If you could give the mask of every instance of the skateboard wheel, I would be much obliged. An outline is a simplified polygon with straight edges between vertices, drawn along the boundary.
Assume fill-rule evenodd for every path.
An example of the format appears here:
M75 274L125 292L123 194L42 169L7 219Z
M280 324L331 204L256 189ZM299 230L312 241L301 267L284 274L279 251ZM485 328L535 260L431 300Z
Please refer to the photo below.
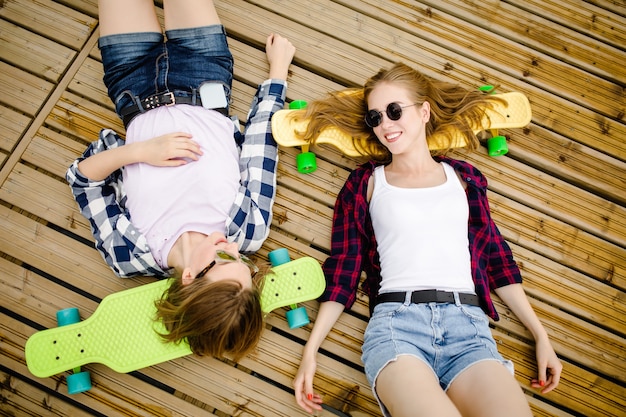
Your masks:
M488 151L489 155L493 157L505 155L508 151L508 147L505 136L498 135L491 138L487 140Z
M311 152L304 152L297 155L296 159L297 167L298 172L305 174L314 172L317 169L316 158L315 154Z
M298 308L287 311L286 316L288 324L291 329L302 327L310 323L305 307L298 307Z
M70 307L72 308L68 308L61 310L57 311L56 316L57 320L57 324L59 327L76 323L80 322L80 317L78 308L74 307Z
M275 267L287 263L291 261L290 256L286 248L280 248L269 252L268 257L272 266Z
M303 100L293 100L289 105L289 109L293 110L297 110L304 109L307 107L307 102Z
M68 387L68 394L76 394L84 392L90 390L92 387L90 376L90 372L84 371L68 375L66 379Z

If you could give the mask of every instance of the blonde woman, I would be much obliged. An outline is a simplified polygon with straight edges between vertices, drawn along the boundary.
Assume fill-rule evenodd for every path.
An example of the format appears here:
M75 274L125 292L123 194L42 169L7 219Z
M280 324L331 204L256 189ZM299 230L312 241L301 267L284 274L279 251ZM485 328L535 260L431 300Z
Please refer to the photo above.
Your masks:
M342 312L355 302L361 271L366 272L365 290L369 293L371 317L365 332L362 358L366 375L384 415L396 417L438 416L532 416L521 388L513 376L512 364L499 354L490 330L488 318L499 319L490 295L493 289L535 337L538 372L531 385L547 392L557 387L562 368L545 331L531 307L521 286L522 277L509 248L490 216L486 178L470 163L430 154L428 141L433 132L451 132L457 129L465 134L472 147L476 147L477 139L469 127L471 120L479 120L492 98L479 92L436 81L403 64L398 64L387 70L382 70L366 82L362 95L340 93L310 104L307 116L314 118L308 135L328 124L336 124L356 137L356 145L373 159L353 171L338 196L334 212L331 252L323 267L327 280L327 286L313 330L303 350L301 365L294 381L296 400L308 413L321 408L321 399L313 390L317 351Z

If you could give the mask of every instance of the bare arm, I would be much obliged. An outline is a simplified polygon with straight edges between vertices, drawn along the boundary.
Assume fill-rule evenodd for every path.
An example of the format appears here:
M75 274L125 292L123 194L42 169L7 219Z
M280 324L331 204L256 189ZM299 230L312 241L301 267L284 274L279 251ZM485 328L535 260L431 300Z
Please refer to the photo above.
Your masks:
M277 34L270 34L266 41L266 55L270 67L269 72L269 78L285 80L287 79L289 67L291 63L296 50L289 40Z
M202 153L198 144L191 139L191 135L181 132L175 132L144 141L118 147L94 154L83 160L78 165L79 171L88 178L95 181L103 180L121 167L135 163L143 162L156 166L179 166L188 163L187 159L196 160Z
M313 392L313 381L315 374L317 365L316 360L317 353L321 345L344 310L344 305L340 303L331 301L321 303L317 318L313 329L303 350L301 363L297 374L294 380L294 385L296 400L301 407L311 414L315 410L321 410L321 397Z
M542 388L542 393L546 393L554 389L558 385L562 368L563 367L554 350L551 344L547 333L535 313L528 300L521 284L514 284L498 288L494 291L519 319L532 334L536 344L536 353L538 369L538 376L536 380L531 381L531 385L535 388Z

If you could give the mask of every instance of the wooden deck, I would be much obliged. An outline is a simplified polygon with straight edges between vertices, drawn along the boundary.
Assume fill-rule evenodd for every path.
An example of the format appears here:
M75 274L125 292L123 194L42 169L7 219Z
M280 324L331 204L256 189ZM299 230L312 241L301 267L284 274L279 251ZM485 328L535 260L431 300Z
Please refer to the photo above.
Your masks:
M500 305L502 320L492 325L502 353L516 363L516 373L536 416L618 416L626 414L626 69L626 4L624 0L349 1L216 0L235 56L234 110L243 121L253 92L267 70L262 49L266 35L273 30L285 35L298 47L287 98L311 100L327 91L360 84L381 67L400 59L438 78L473 87L488 83L500 85L499 91L521 91L531 99L533 120L527 128L508 131L510 154L491 159L484 149L471 155L455 154L474 163L489 177L492 212L523 270L526 289L565 366L560 387L548 396L527 389L535 368L531 338L512 314ZM76 305L87 318L106 294L146 283L149 279L116 279L93 248L88 224L78 211L63 176L67 167L104 126L124 131L104 91L98 41L97 0L2 0L0 6L0 314L2 396L0 414L14 416L92 415L107 416L300 416L290 388L309 329L288 330L282 310L271 314L259 349L237 364L206 358L186 357L128 374L118 374L101 365L89 365L95 386L89 393L69 397L63 375L45 379L34 378L26 368L23 349L26 339L37 330L55 326L55 310ZM273 230L258 257L262 258L273 248L288 247L293 257L312 256L322 261L328 253L333 202L350 169L358 162L326 147L317 148L319 170L311 175L299 175L294 167L295 149L282 149ZM360 348L367 312L364 295L352 312L344 314L320 353L316 387L328 405L353 417L381 415L361 369ZM314 320L317 302L306 304Z

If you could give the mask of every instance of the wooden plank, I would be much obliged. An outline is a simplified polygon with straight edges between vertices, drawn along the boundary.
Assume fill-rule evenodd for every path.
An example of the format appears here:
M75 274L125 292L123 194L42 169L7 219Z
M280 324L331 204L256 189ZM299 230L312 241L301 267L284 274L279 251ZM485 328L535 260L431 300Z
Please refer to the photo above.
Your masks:
M388 66L390 62L383 62L376 60L376 56L389 56L392 61L400 60L419 68L426 74L439 79L460 83L470 87L488 83L502 86L501 91L519 90L530 97L533 108L533 121L558 132L563 135L593 148L610 154L622 160L626 160L626 152L621 143L621 137L626 136L626 126L610 118L602 116L586 107L565 100L530 84L520 83L519 79L495 70L485 71L482 65L439 46L397 28L382 26L375 20L354 12L331 13L326 11L331 5L327 2L317 2L313 5L301 5L296 9L285 12L287 5L272 2L271 10L282 10L287 15L301 16L299 23L307 27L315 27L322 31L327 31L325 36L331 43L335 33L344 33L344 38L355 44L368 44L369 56L361 50L350 51L367 63L378 63L383 64L365 74L353 72L350 83L360 84L383 66ZM323 63L336 61L324 69L316 70L322 74L332 73L334 67L344 61L343 53L346 47L341 50L330 52ZM268 13L266 24L288 28L290 23L284 19ZM311 8L315 7L316 15L300 12ZM319 39L322 34L314 33L306 36ZM346 25L346 20L357 22L350 25ZM323 21L325 25L318 25L319 21ZM299 36L288 32L289 36ZM394 45L390 51L389 45ZM623 95L619 102L623 102ZM264 3L270 4L270 0Z
M478 167L488 177L490 189L497 193L508 197L541 212L600 237L615 244L620 245L626 241L626 208L605 200L556 178L552 177L511 159L493 158L486 155L486 151L481 149L478 153L463 153L462 158Z
M592 369L597 373L611 379L626 382L626 354L623 348L626 344L625 336L619 336L597 327L592 323L586 322L530 297L530 302L550 337L551 342L558 355L577 366L581 366L586 369ZM517 318L495 295L494 297L501 320L494 323L495 327L529 341L533 340L530 333Z
M623 59L623 51L581 34L561 24L518 8L508 3L491 1L481 2L464 1L452 3L429 0L421 0L422 4L427 6L432 11L438 11L452 15L470 23L513 40L520 44L526 45L539 52L556 57L560 60L580 67L591 73L616 82L624 79L624 68L619 64Z
M619 16L607 10L585 2L573 0L538 0L520 1L512 0L512 4L519 8L549 20L559 22L559 24L573 29L587 36L618 48L623 48L626 43L626 27L623 20L623 16Z
M335 18L335 25L342 23L343 29L354 33L365 30L365 26L372 26L372 32L379 26L381 31L391 27L442 47L447 51L453 50L455 57L449 60L451 66L458 66L460 55L472 62L482 64L484 71L502 72L538 86L543 89L595 110L609 117L615 117L619 112L624 110L624 97L618 84L594 75L546 54L540 53L524 45L450 15L434 12L428 13L412 4L389 3L376 0L370 0L365 2L349 3L347 10L330 2L320 3L316 14L325 22L330 21L325 17L346 15L352 12L364 15L358 19ZM285 11L291 16L298 11L302 15L303 9L299 4L292 4L292 10ZM322 30L330 33L335 27ZM352 26L346 29L346 20ZM584 77L585 83L577 82Z
M0 58L14 66L34 74L49 81L56 82L60 79L69 63L76 55L75 51L29 31L4 20L0 20Z
M97 24L97 19L88 16L73 9L51 1L19 0L5 0L0 11L0 17L14 23L42 36L73 49L77 50L82 47Z
M36 114L48 96L53 87L51 83L35 76L27 73L17 68L0 61L0 94L0 103L31 116Z
M74 404L60 400L57 397L51 396L44 390L26 380L20 378L8 373L0 371L0 377L4 382L0 389L0 394L3 400L0 406L0 413L9 416L27 416L38 417L67 416L86 417L93 416L93 413L78 407ZM3 357L2 365L14 370L18 366Z
M562 361L564 367L558 388L545 395L538 392L532 391L537 399L545 398L545 400L571 410L578 415L591 416L618 416L626 406L626 388L589 371L575 366L567 361ZM515 373L518 380L522 385L528 387L529 381L536 376L536 362L534 356L534 347L494 329L493 333L499 350L504 357L515 361Z
M623 291L626 287L626 272L624 268L626 256L626 250L620 245L607 241L602 234L596 235L582 231L570 222L556 219L534 208L530 209L524 204L490 192L489 197L493 218L503 234L508 241L523 246L564 265L583 272L604 283L615 285Z
M0 105L0 149L10 152L19 140L29 124L31 120L28 116L4 106Z
M101 62L89 57L84 62L70 82L68 86L68 90L80 96L85 97L109 110L114 111L114 106L111 100L108 96L106 88L103 82L104 71Z
M53 230L38 222L4 206L0 206L0 236L12 236L10 241L4 239L0 240L0 251L53 276L61 278L68 284L89 292L101 298L110 293L133 287L142 283L149 282L149 278L116 279L112 273L95 249Z
M553 260L517 245L511 244L512 250L524 277L524 288L529 295L594 324L617 334L626 334L626 305L621 301L624 297L624 291L608 284L604 284L582 273L574 267L568 267L558 260Z
M0 190L0 198L13 205L23 208L29 212L86 239L90 242L94 242L88 220L83 217L78 210L76 203L67 184L35 170L25 165L19 164L13 170L4 185Z
M68 68L63 79L59 83L56 89L47 97L48 102L43 105L41 114L38 114L20 142L6 162L2 167L0 171L0 186L3 184L11 169L19 160L22 154L29 144L31 139L44 121L48 113L53 107L57 100L61 97L63 89L65 89L70 80L78 70L84 59L86 59L88 52L97 41L97 33L94 33L86 44L84 50L80 51L77 56L75 61ZM0 80L0 93L5 93L4 76ZM0 69L2 69L2 64L0 64Z
M579 188L587 190L599 196L618 203L622 205L626 205L626 195L623 191L623 185L626 181L626 163L610 156L603 152L595 150L568 139L538 125L532 125L522 130L510 131L507 135L510 156L527 164L565 180Z
M23 155L23 160L37 166L38 169L44 170L64 180L67 169L74 161L77 157L83 153L86 148L85 143L76 141L51 129L45 127L41 127L34 137Z

